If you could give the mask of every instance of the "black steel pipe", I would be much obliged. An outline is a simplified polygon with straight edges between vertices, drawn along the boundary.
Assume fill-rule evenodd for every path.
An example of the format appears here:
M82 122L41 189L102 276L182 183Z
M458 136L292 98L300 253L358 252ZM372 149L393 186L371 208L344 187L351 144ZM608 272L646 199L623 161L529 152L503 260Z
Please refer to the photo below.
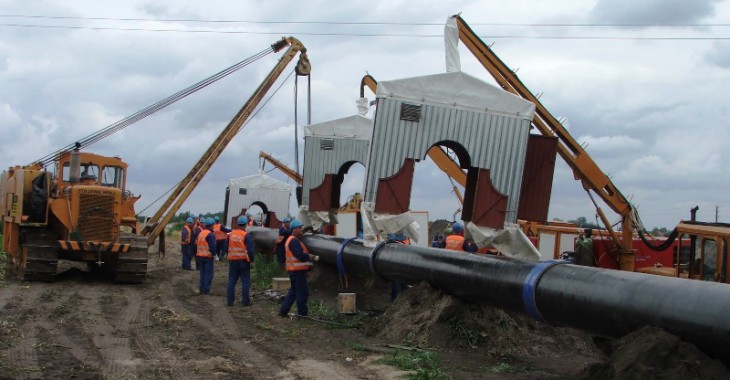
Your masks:
M620 337L640 327L649 325L660 327L696 345L730 366L730 286L724 284L581 266L556 262L532 262L504 257L472 254L391 243L372 248L364 247L361 240L350 240L340 252L344 239L321 235L307 235L302 239L311 252L320 256L322 262L337 265L338 255L348 273L376 274L388 280L410 283L425 281L434 287L468 301L526 313L534 318L554 325L576 328L601 336ZM258 244L271 248L276 240L277 231L255 227L250 232Z

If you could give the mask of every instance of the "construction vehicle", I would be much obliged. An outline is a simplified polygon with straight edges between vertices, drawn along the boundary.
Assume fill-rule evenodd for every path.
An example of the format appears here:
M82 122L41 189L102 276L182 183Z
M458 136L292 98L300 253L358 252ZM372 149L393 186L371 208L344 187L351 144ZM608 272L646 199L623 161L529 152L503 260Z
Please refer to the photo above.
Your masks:
M502 89L535 103L536 110L532 125L544 136L556 137L558 141L558 153L572 170L575 178L579 180L596 208L597 214L606 229L606 234L612 242L605 253L614 252L617 269L632 271L636 271L637 239L653 250L662 251L674 243L672 266L670 270L659 271L641 270L643 271L680 277L699 278L726 283L729 264L727 256L727 237L730 232L730 225L718 223L681 222L665 242L655 245L646 238L643 226L636 210L591 157L518 77L469 26L459 15L452 16L456 23L460 40L478 60ZM621 231L614 230L611 223L593 197L594 192L620 217ZM676 237L687 238L692 242L689 246L672 242Z
M159 237L160 251L164 255L164 228L253 111L293 57L300 51L301 55L296 69L297 75L308 75L310 68L304 47L296 38L283 38L270 47L275 52L290 47L255 92L180 184L167 201L141 231L138 227L133 204L139 199L126 189L127 164L117 157L107 157L80 151L81 147L104 138L231 73L251 61L246 60L169 97L84 139L45 157L30 165L12 167L0 175L0 211L3 217L3 244L9 256L8 267L17 271L27 280L51 281L55 279L58 260L68 260L84 262L105 272L111 272L117 282L140 283L146 276L148 249ZM54 162L54 173L44 170Z
M139 198L132 195L126 188L127 164L117 157L107 157L75 150L59 155L52 172L47 171L38 163L26 166L11 167L0 176L0 210L3 216L3 243L8 256L8 267L22 275L25 280L53 281L55 277L58 260L69 260L85 262L112 272L115 281L135 283L143 281L146 274L147 258L147 240L133 233L137 229L133 205Z

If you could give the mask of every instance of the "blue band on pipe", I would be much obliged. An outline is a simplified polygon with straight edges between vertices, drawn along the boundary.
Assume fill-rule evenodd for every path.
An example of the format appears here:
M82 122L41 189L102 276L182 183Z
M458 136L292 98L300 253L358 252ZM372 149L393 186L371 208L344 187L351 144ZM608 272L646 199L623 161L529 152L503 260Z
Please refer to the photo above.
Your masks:
M556 265L566 263L562 261L548 260L549 261L544 261L534 266L525 279L522 295L524 308L528 315L529 315L534 319L541 322L547 322L540 313L536 304L535 293L537 285L541 277L547 270Z
M336 261L337 269L340 277L342 277L346 275L346 271L345 269L343 260L342 255L345 248L348 243L355 239L356 238L351 238L344 241L343 242L340 247L338 251L337 250Z
M372 272L372 273L377 274L377 272L375 269L375 258L379 250L389 242L385 241L382 241L377 244L372 251L371 254L369 264L370 262L370 268Z

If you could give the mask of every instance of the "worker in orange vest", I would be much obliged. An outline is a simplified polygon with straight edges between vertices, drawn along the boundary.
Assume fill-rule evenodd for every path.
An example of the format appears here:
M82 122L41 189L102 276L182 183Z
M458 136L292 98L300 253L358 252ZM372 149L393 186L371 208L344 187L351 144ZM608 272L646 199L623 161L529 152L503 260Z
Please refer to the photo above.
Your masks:
M191 217L187 217L186 224L182 227L181 234L181 245L182 267L185 270L192 270L191 265L192 258L195 254L195 246L196 248L195 240L193 234L193 227L194 219Z
M399 293L404 291L408 289L408 285L406 283L395 281L391 281L391 301L394 301L397 297ZM387 236L388 241L406 245L410 245L411 243L409 238L404 235L399 233L389 234Z
M235 293L235 286L240 277L242 285L242 292L241 305L246 306L251 306L250 293L250 287L251 283L250 270L254 260L254 242L251 236L247 234L246 229L249 219L245 216L239 216L237 220L238 227L228 234L227 245L227 254L229 265L229 271L226 296L228 306L233 306Z
M292 220L290 226L292 235L287 238L285 245L285 253L286 259L285 264L287 272L290 278L290 288L279 310L279 316L286 317L295 300L297 305L297 314L301 316L308 316L308 310L307 302L309 294L306 275L311 268L314 262L319 261L319 256L309 254L307 248L301 240L303 234L302 223L298 220Z
M215 236L216 240L216 247L217 249L216 254L215 261L220 261L224 259L225 253L225 247L228 235L231 231L231 229L223 225L220 221L220 217L216 216L215 215L213 228L212 230Z
M446 249L458 251L465 251L466 246L468 246L463 235L463 226L460 222L456 222L450 227L453 233L449 235L445 238L444 244L444 248Z
M215 223L214 218L207 218L204 222L205 228L199 234L197 238L197 251L196 255L199 259L200 269L199 294L210 294L211 287L214 271L214 254L216 251L216 240L212 230L212 228Z

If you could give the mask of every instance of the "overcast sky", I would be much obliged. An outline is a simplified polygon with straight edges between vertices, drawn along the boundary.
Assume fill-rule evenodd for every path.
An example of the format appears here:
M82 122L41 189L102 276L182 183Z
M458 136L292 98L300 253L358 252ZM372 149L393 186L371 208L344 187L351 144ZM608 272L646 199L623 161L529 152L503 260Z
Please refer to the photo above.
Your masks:
M464 19L522 79L554 115L565 119L570 132L638 209L646 227L674 227L680 219L689 219L689 209L699 204L699 220L714 221L717 207L720 222L730 222L728 154L730 147L726 93L730 84L730 4L724 0L687 0L433 1L190 1L0 1L0 167L30 163L260 51L287 34L300 39L308 49L312 65L312 123L355 115L360 81L367 71L379 81L445 72L442 26L449 15L461 12ZM271 54L221 81L86 149L97 153L120 156L129 163L128 188L144 197L136 204L138 213L182 179L273 67L281 54ZM180 210L196 212L222 211L227 179L256 174L262 149L294 168L294 81L279 81L281 88L233 141ZM446 176L426 160L417 165L411 210L429 210L431 219L450 218L459 206ZM566 220L582 216L595 221L595 210L584 190L561 160L556 168L549 217ZM461 46L462 70L489 83L494 81L469 52ZM346 177L342 198L362 189L365 169L356 165ZM303 94L300 98L299 133L307 119ZM273 170L268 175L286 181L283 174ZM601 202L613 222L619 220ZM145 211L148 216L160 203Z

